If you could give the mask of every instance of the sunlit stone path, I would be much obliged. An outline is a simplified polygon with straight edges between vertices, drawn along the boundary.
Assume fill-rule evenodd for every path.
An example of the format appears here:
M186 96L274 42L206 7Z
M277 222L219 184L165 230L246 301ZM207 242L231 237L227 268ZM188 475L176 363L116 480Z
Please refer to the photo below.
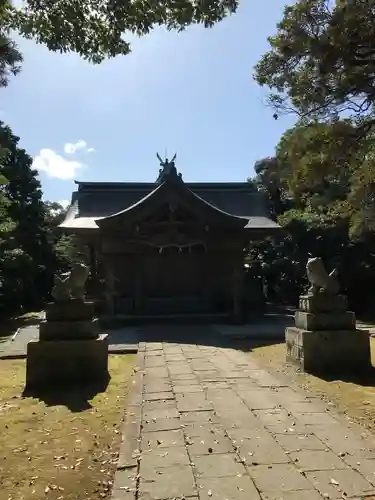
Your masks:
M229 500L317 500L323 498L375 499L375 452L371 447L371 440L362 433L360 428L333 413L319 400L296 390L282 380L259 367L250 354L235 349L197 343L159 342L141 342L139 346L137 373L130 405L113 493L113 500L170 500L174 499Z

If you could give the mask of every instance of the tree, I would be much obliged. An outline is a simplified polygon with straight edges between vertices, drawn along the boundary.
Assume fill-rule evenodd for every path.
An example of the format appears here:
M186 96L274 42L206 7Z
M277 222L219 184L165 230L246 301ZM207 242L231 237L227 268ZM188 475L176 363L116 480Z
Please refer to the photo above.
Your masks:
M255 266L261 264L268 300L296 304L299 295L307 284L305 266L309 255L322 257L328 269L338 268L343 289L348 295L351 307L360 313L370 307L375 295L369 292L375 277L375 235L369 224L365 211L375 201L367 194L361 197L367 189L366 183L360 179L359 172L368 169L367 161L371 161L371 149L367 140L354 146L350 144L351 131L354 124L349 120L326 123L297 124L282 136L276 148L276 156L258 161L257 183L263 191L276 194L278 204L277 221L285 228L285 233L251 245L249 260ZM361 227L356 227L359 220Z
M49 232L50 243L53 247L56 261L56 267L54 272L61 273L67 272L70 268L72 263L76 261L81 262L84 250L73 235L63 234L59 227L60 223L63 221L67 211L62 205L56 202L50 202L48 201L44 203L45 211L45 222Z
M260 160L255 163L254 168L256 176L253 180L259 189L265 196L268 201L268 206L271 216L275 219L285 210L288 203L288 196L286 190L286 184L281 172L282 167L281 163L277 157L267 157Z
M169 30L181 31L191 24L202 24L208 28L237 10L238 0L206 0L198 2L194 0L180 0L176 2L161 0L150 1L146 0L127 1L121 0L61 0L57 1L43 0L26 0L23 7L17 8L7 0L0 0L6 4L6 12L3 16L6 28L14 29L27 38L33 38L39 43L45 44L50 50L64 52L74 51L95 64L106 58L130 53L130 44L124 38L124 33L140 36L145 35L158 26L164 26Z
M9 30L5 25L5 19L7 16L7 6L10 4L4 0L0 0L0 87L3 87L7 86L10 75L16 75L20 70L22 60L22 56L18 50L16 45L9 37Z
M0 30L0 87L4 87L7 86L9 80L9 76L15 75L19 72L21 68L22 56L18 50L16 45L5 33Z
M14 136L10 128L0 121L0 145L3 152L2 161L0 165L0 174L5 182L1 185L2 214L0 232L0 258L2 301L2 307L17 309L21 306L27 306L36 305L39 301L47 296L51 288L52 276L55 266L54 250L49 240L48 229L45 222L45 209L42 200L41 186L32 167L32 158L22 149L18 147L19 138Z
M335 4L330 0L299 0L295 5L285 7L283 19L277 26L277 34L268 39L272 49L262 57L255 69L255 79L261 86L266 85L276 92L270 96L270 102L279 110L291 110L308 120L323 119L327 120L336 119L344 113L352 115L358 122L358 133L365 133L374 125L375 75L375 0L337 0Z
M299 207L306 209L306 203L325 212L330 208L332 204L339 203L347 199L350 187L350 180L363 147L362 142L353 142L353 126L350 120L344 120L331 123L312 123L308 124L298 123L283 135L276 149L276 153L282 168L281 172L290 192L296 200Z
M47 201L44 203L45 217L45 221L49 229L55 232L59 224L63 222L67 211L60 203Z
M293 130L294 140L287 140L288 148L284 147L285 154L292 155L299 166L292 171L294 176L289 185L293 184L294 193L298 195L297 185L301 181L310 193L316 191L316 196L310 200L323 205L325 201L316 190L318 185L331 198L337 195L336 209L342 210L343 205L351 207L351 231L357 235L375 228L375 140L375 0L336 1L324 0L300 0L293 5L285 7L283 18L277 26L277 34L269 38L271 48L255 66L255 79L259 84L268 86L272 92L269 97L269 102L275 109L275 118L281 112L294 112L300 117L301 137L297 137ZM322 183L322 181L329 183L332 190L329 194ZM302 156L297 160L293 150L295 145ZM309 154L305 155L300 140L304 142ZM304 130L306 123L310 128Z

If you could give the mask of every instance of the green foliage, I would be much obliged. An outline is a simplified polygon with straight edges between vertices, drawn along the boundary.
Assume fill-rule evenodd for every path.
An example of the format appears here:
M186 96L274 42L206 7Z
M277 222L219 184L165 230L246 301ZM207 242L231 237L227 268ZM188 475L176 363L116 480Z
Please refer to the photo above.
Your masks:
M44 202L45 212L45 222L49 230L50 241L54 249L56 261L56 267L55 272L61 273L66 272L70 269L72 263L78 261L82 261L82 248L77 244L76 239L73 235L66 235L60 230L59 226L63 221L66 214L66 210L63 206L56 202Z
M272 90L268 100L275 109L275 118L281 112L294 112L301 118L299 124L284 135L278 147L277 156L280 162L294 165L287 180L288 187L300 206L309 205L310 210L327 217L350 218L350 231L353 235L360 236L375 229L375 140L375 0L336 1L324 0L300 0L293 5L285 7L283 18L277 26L277 33L269 39L271 47L255 67L255 79L261 85L267 86Z
M338 268L343 289L348 294L351 307L360 312L370 308L375 296L371 291L375 273L375 235L370 226L374 218L375 200L372 181L373 177L372 142L363 138L354 145L349 143L356 134L356 126L349 120L327 123L298 124L284 134L276 148L276 156L259 161L255 166L256 175L255 180L261 190L267 193L277 219L286 232L276 237L252 244L250 248L249 261L258 274L262 273L268 299L280 303L296 304L299 295L306 286L305 266L309 256L321 256L329 269Z
M82 262L82 256L83 252L75 238L71 235L66 235L62 234L55 242L55 248L56 256L58 264L58 268L60 272L65 272L70 269L73 262Z
M293 195L300 198L306 195L330 195L330 199L347 198L348 182L352 166L356 159L356 152L360 145L356 140L356 129L349 120L323 123L298 124L283 135L278 145L276 153L285 171L286 182ZM325 205L328 200L322 200ZM329 184L330 190L326 191Z
M374 91L375 75L375 0L338 1L335 3L330 0L299 0L294 5L285 7L283 19L277 26L277 33L268 39L271 46L271 50L263 56L255 68L255 78L260 85L266 85L275 92L271 96L271 101L279 110L292 109L302 117L313 119L337 119L343 112L360 117L370 115L373 110L375 95Z
M275 220L278 215L284 211L289 204L285 181L281 174L282 165L277 157L267 157L255 163L254 168L256 176L252 181L254 182L260 192L264 194L268 202L268 207L271 215Z
M9 80L9 76L15 75L19 72L21 68L22 56L18 50L16 44L7 36L2 32L0 27L0 87L4 87L7 86Z
M37 305L39 301L48 295L50 289L53 270L55 266L54 250L49 240L48 228L45 223L45 211L41 196L40 184L36 176L36 172L31 169L32 159L23 149L18 148L18 137L14 136L10 128L0 121L0 146L3 152L0 173L2 180L0 190L0 311L17 309Z
M124 38L124 34L145 35L158 26L163 26L167 29L181 31L191 24L202 24L206 27L210 27L237 10L237 0L180 0L176 2L161 0L136 0L131 2L122 0L61 0L57 1L45 0L25 0L23 8L17 8L8 3L4 17L6 26L17 31L27 38L33 38L39 43L43 43L52 51L68 52L73 51L96 64L107 58L130 53L130 44Z
M7 0L0 0L0 87L3 87L7 86L10 75L16 75L20 70L22 60L22 56L18 50L16 45L9 37L9 28L5 26L7 17L7 11L10 5Z

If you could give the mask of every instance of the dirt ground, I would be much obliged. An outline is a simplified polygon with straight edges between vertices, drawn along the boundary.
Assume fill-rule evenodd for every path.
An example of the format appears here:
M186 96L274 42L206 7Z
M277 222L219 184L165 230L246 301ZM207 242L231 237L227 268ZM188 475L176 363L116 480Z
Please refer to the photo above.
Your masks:
M299 372L291 365L285 363L286 348L284 342L279 344L267 345L252 348L251 355L255 356L258 361L272 371L282 373L289 378L292 382L296 383L302 388L311 392L327 402L333 403L336 407L337 411L347 415L362 425L375 434L375 368L374 375L358 377L353 376L351 380L329 379L325 379Z
M40 399L29 397L22 397L25 379L25 360L0 360L0 500L37 500L44 498L55 500L94 500L108 498L116 465L121 437L121 424L133 373L134 355L121 356L110 356L109 367L111 379L105 392L97 393L91 388L55 392L53 396Z

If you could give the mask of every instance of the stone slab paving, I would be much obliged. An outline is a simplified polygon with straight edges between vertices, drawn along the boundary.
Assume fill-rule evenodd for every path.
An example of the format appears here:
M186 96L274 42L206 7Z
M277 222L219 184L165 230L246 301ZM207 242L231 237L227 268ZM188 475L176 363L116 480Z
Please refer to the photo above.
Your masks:
M39 340L39 325L29 325L31 326L22 327L16 335L9 338L0 343L0 359L18 358L22 358L26 357L27 345L30 341ZM109 351L111 354L122 353L132 353L137 352L139 338L137 329L132 327L125 327L114 330L109 330L106 332L109 336Z
M375 500L375 453L372 440L358 427L328 410L326 406L309 395L288 386L287 382L259 367L251 355L228 348L173 342L140 342L137 358L136 379L124 429L123 444L113 490L113 500L273 500L364 499Z

